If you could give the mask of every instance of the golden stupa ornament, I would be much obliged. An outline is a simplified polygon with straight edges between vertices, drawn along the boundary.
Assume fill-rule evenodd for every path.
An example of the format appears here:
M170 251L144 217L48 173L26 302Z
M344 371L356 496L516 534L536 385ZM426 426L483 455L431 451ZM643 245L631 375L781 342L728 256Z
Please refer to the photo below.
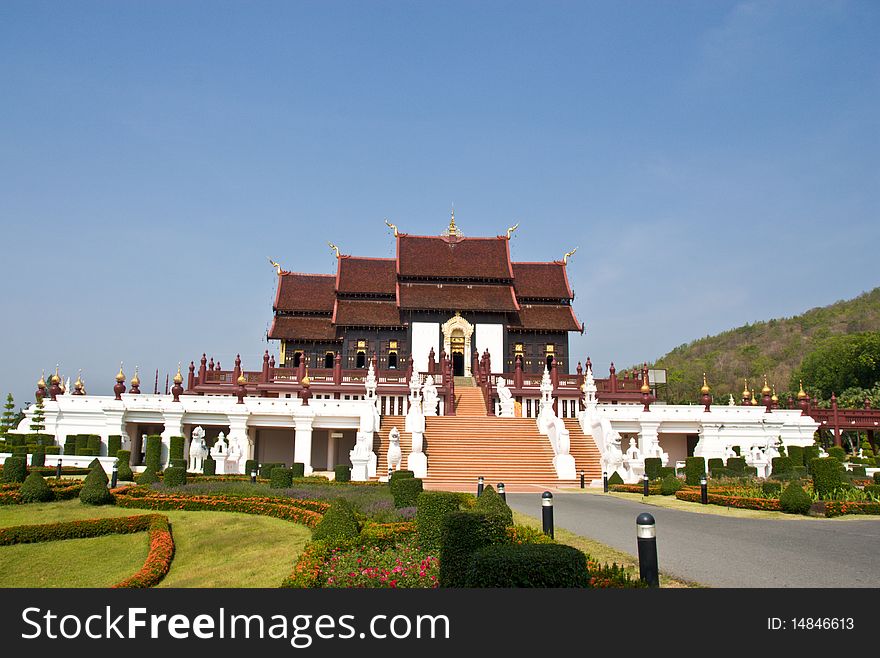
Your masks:
M804 391L802 379L799 382L799 390L797 396L798 399L801 400L805 399L807 397L807 393Z
M135 372L133 377L131 381L131 386L136 388L139 387L140 382L139 375L139 368L136 364Z
M774 403L778 403L779 399L775 390L775 385L772 389L772 393L771 400Z
M306 366L306 368L304 376L300 382L303 387L308 388L310 385L310 379L308 375L308 366Z
M173 382L178 385L182 383L183 382L183 378L181 372L181 364L179 361L177 371L173 378Z
M38 388L44 388L46 387L45 374L45 370L41 371L41 376L37 383Z
M771 393L771 389L769 385L768 384L767 377L768 376L764 375L764 383L763 387L761 391L763 395L768 395Z
M456 226L454 212L454 205L451 212L451 217L449 225L442 235L446 237L462 237L462 233L458 227Z
M50 383L54 384L58 384L62 381L59 375L59 367L56 363L56 369L55 373L51 376L50 381Z
M703 384L701 388L701 393L703 394L707 394L710 392L710 388L707 382L707 379L705 371L703 374Z
M74 388L78 391L83 389L84 384L81 378L81 370L79 370L77 378L74 384Z
M243 372L242 372L237 379L238 386L242 386L246 385L247 381L247 380Z
M644 394L650 393L650 386L649 386L647 374L644 375L643 383L640 390Z
M116 376L116 381L120 383L124 382L125 380L125 375L123 371L123 362L120 362L120 368L118 373Z
M392 229L394 237L397 238L399 235L398 227L394 224L390 222L385 217L384 221L385 225Z
M754 391L753 391L750 393L751 397L751 405L756 406L758 403L756 396L754 395Z
M748 382L747 378L745 379L744 380L744 388L742 392L742 396L744 399L748 399L751 395L751 394L748 387Z

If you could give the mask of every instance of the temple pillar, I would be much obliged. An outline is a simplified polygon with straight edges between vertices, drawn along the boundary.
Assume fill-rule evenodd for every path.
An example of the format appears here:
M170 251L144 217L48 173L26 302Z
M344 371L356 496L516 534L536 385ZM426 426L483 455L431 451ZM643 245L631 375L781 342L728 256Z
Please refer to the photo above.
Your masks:
M234 454L237 452L240 456L238 463L233 466L237 473L244 473L245 463L251 450L249 433L249 429L247 423L249 417L249 413L227 413L229 423L230 431L227 438L229 445L230 454ZM227 461L228 466L231 463Z
M640 420L640 426L638 442L638 447L643 456L645 455L650 447L656 443L659 445L659 422L644 420Z
M164 429L161 435L162 446L161 451L160 465L164 468L168 464L170 452L170 440L172 436L184 436L183 424L182 419L184 414L183 410L164 410L163 415ZM175 407L180 405L174 405Z
M313 423L315 415L314 410L308 406L301 406L295 410L294 415L295 440L294 445L294 462L304 463L305 475L312 475L313 469L311 461L312 447Z

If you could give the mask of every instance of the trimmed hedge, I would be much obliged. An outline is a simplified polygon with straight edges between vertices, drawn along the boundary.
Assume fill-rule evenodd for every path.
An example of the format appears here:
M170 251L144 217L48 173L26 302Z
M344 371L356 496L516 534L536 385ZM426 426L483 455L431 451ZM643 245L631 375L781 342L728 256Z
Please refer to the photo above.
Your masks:
M29 474L19 490L22 501L26 503L33 502L46 502L54 499L55 495L49 487L42 475L34 471Z
M420 544L426 549L438 549L441 545L442 525L444 517L448 514L459 510L462 502L462 494L453 492L439 491L422 491L417 498L416 526Z
M389 486L395 481L399 479L414 478L414 472L410 470L398 470L396 471L392 471L388 480Z
M644 469L650 480L659 479L661 476L662 462L661 458L652 457L644 459Z
M439 586L444 587L467 587L469 569L474 553L481 549L494 544L506 543L506 527L500 515L475 511L457 511L444 515L441 536Z
M673 495L678 491L683 488L684 484L673 474L669 474L661 480L660 487L660 494L666 496Z
M419 495L423 490L423 482L421 479L411 478L400 478L392 482L390 487L396 509L397 508L415 507Z
M280 489L286 489L291 487L293 482L293 470L281 467L276 467L271 470L269 488Z
M107 488L108 480L107 475L99 465L96 465L86 477L82 490L80 492L80 499L81 503L91 505L101 505L108 504L113 502L113 496Z
M41 467L45 466L45 446L40 445L36 445L33 449L31 460L31 467Z
M805 446L803 449L803 464L806 468L808 473L810 468L810 463L812 459L819 458L819 447L816 445L809 446Z
M361 529L355 510L351 503L342 497L333 501L323 518L316 526L313 535L313 540L342 541L357 538Z
M762 491L766 495L772 495L781 493L782 489L782 482L778 481L769 481L769 480L762 483L761 487Z
M511 509L490 484L484 488L481 496L477 498L474 508L475 510L487 513L500 515L504 520L506 526L513 526L513 514Z
M251 473L258 470L259 465L257 460L251 459L247 459L245 465L245 474L250 478Z
M93 451L95 456L100 456L101 447L102 443L100 435L90 434L87 437L87 448L92 451Z
M671 475L671 476L676 477L676 469L673 467L661 467L659 477L663 479Z
M347 465L343 464L339 464L334 467L335 481L340 482L351 482L351 467Z
M746 466L746 459L743 457L731 457L727 459L726 466L730 471L737 474L741 474L745 472Z
M710 458L707 462L707 467L710 474L714 469L719 468L725 468L724 460L721 458Z
M837 489L842 488L845 482L844 475L844 468L838 460L832 457L825 458L815 458L810 461L810 470L812 477L814 490L821 500Z
M172 487L182 486L186 484L187 480L186 475L186 469L179 467L170 467L164 471L163 480L165 485Z
M108 442L107 455L112 457L117 455L117 454L122 447L122 439L121 435L108 435Z
M779 501L781 510L786 513L801 514L807 514L812 504L811 498L798 483L791 482L785 490L781 493Z
M771 474L775 475L792 473L794 465L790 457L774 457L772 460L772 469Z
M880 472L875 472L873 475L874 482L877 484L880 484Z
M849 471L851 477L860 478L867 478L866 470L864 465L856 465L852 467L850 473Z
M119 450L116 454L118 461L118 480L123 481L134 481L134 476L130 464L130 450Z
M294 478L300 478L305 477L305 464L300 462L294 462L292 465L292 472Z
M844 448L837 446L832 446L827 451L829 456L836 459L842 463L847 461L847 454Z
M261 465L259 469L259 475L261 478L268 479L271 477L271 473L273 469L278 468L284 468L285 464L277 462L266 462Z
M210 457L206 457L203 461L203 465L202 469L203 475L215 475L216 471L216 463L214 459Z
M161 456L161 449L162 447L160 435L148 435L145 453L145 464L146 470L156 473L162 471Z
M155 472L151 470L147 469L136 476L135 480L138 485L142 485L156 483L161 482L159 475Z
M169 467L176 468L183 468L185 471L187 468L187 463L185 459L181 458L174 458L169 460Z
M685 476L686 484L693 486L699 486L701 480L704 476L706 472L706 465L704 457L686 457Z
M584 588L589 586L590 578L586 554L576 548L561 544L514 544L510 545L491 545L478 550L473 555L465 579L464 586L486 588L503 587L530 588Z
M795 446L793 445L788 447L787 453L792 462L793 466L804 466L804 448L800 446Z
M170 436L169 460L180 459L184 459L184 446L185 438L182 436Z
M22 483L26 480L27 474L27 470L26 457L14 456L7 457L3 465L3 482L8 483Z

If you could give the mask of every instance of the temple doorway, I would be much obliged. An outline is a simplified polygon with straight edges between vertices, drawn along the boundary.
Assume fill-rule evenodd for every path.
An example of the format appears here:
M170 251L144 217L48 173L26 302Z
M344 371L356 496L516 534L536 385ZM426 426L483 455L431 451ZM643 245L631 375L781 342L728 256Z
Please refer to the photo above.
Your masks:
M464 376L465 372L464 364L465 364L463 352L453 352L452 356L453 376Z

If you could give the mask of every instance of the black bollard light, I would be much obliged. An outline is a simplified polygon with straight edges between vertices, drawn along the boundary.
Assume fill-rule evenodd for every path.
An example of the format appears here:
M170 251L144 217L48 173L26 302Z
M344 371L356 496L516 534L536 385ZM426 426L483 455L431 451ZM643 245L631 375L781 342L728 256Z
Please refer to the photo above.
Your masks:
M642 479L643 481L643 494L645 497L649 496L649 476L646 474L644 474Z
M701 503L704 505L708 504L708 497L707 480L705 476L703 476L700 481L701 491Z
M497 491L501 498L506 502L506 492L504 483L498 483L497 487Z
M581 469L580 472L580 488L583 489L585 488L585 473L583 469Z
M545 491L542 495L542 511L543 533L551 537L551 539L554 538L553 507L553 496L551 492Z
M604 493L608 493L608 476L606 471L603 471L603 491Z
M653 516L648 513L642 513L636 518L637 528L637 538L640 578L650 587L659 587L659 572L656 539L656 524Z
M477 497L478 497L482 494L484 487L484 479L481 475L478 479L477 492Z
M252 484L256 483L257 479L257 472L256 470L252 470L250 474L250 480Z
M62 474L62 463L60 457L59 458L56 464L56 479L60 479Z
M119 470L118 463L114 463L112 468L111 477L110 488L112 489L117 487L118 479L118 474Z

